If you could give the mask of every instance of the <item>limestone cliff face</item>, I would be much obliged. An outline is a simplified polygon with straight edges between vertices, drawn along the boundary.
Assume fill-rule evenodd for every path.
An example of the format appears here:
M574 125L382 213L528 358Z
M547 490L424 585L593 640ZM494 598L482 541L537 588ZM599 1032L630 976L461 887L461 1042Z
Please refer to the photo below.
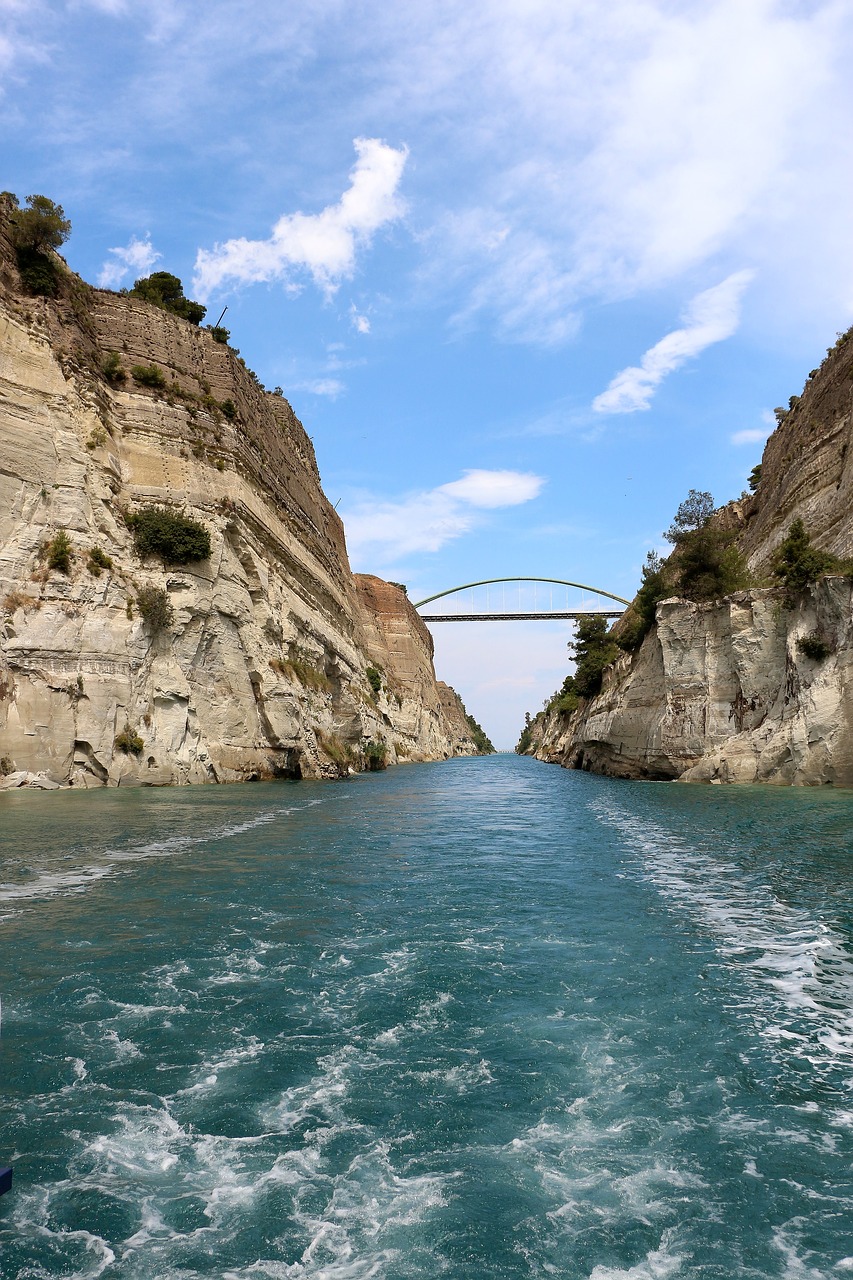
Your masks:
M313 447L286 400L264 391L236 354L206 332L139 299L92 290L68 275L57 300L22 297L11 250L0 226L0 774L5 787L40 774L45 783L83 785L222 781L273 776L329 776L361 764L366 743L384 743L388 761L441 758L475 750L434 678L430 636L401 591L375 578L355 578L349 568L342 524L321 491ZM213 543L209 560L173 569L137 554L124 516L151 505L174 507L204 524ZM175 613L172 625L155 634L141 617L136 597L145 584L166 589ZM43 547L61 528L67 531L74 552L69 575L47 569ZM150 390L132 380L131 367L153 364L164 372L165 388ZM110 384L100 372L108 352L116 352L126 377ZM114 744L127 725L142 747L125 753ZM93 573L88 554L97 545L113 566ZM367 677L369 665L382 670L382 686L376 693Z
M549 714L533 726L535 754L542 759L619 777L714 782L853 785L853 587L847 578L828 578L817 584L796 610L782 609L778 590L741 592L716 605L698 605L675 599L658 605L658 622L633 660L626 654L609 670L601 694L571 717ZM820 662L804 656L796 641L818 631L835 650Z
M550 711L533 721L531 751L542 759L625 778L678 778L691 781L853 785L853 583L841 576L820 580L790 609L780 588L746 590L709 605L673 599L658 604L656 624L634 656L621 656L606 674L601 693L569 716ZM767 441L757 493L731 505L718 515L721 523L739 528L738 541L757 580L767 579L773 555L795 518L801 517L816 546L842 557L853 554L853 459L849 447L853 430L853 338L844 335ZM819 661L806 656L797 641L819 634L830 652Z

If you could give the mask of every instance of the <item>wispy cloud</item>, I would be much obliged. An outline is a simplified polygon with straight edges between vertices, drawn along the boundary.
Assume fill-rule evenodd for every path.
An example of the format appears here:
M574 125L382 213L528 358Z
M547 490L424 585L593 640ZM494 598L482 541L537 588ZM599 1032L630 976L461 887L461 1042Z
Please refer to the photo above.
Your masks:
M739 446L749 444L764 443L771 431L770 427L763 428L753 428L740 430L732 434L730 438L732 445Z
M645 353L639 365L626 368L614 377L607 389L593 400L592 408L598 414L625 414L648 409L656 389L667 376L711 345L730 337L739 327L741 295L755 274L751 271L745 270L731 274L718 285L695 296L686 309L683 327L669 333Z
M103 288L118 288L131 273L137 278L149 273L154 265L162 256L152 245L149 234L143 240L133 236L127 246L108 249L110 257L105 261L97 278L98 285Z
M353 142L359 159L350 173L351 184L339 201L316 214L293 213L281 216L267 240L232 239L210 250L198 250L194 281L194 292L203 299L225 282L248 283L289 280L294 270L305 269L326 294L334 293L342 279L352 276L357 248L368 245L377 230L400 217L405 206L397 191L409 151L404 147L396 149L378 139L358 138Z
M294 384L297 389L305 390L315 395L333 399L337 399L346 389L345 385L340 379L332 378L316 378Z
M371 326L369 318L365 315L360 313L354 303L350 307L350 315L351 323L356 332L362 335L370 334Z
M544 483L544 478L533 474L502 470L474 470L468 471L459 479L426 491L416 492L396 501L362 499L342 514L351 555L356 558L367 554L381 563L396 563L404 556L418 552L435 552L450 541L473 529L482 519L479 512L522 504L536 497Z

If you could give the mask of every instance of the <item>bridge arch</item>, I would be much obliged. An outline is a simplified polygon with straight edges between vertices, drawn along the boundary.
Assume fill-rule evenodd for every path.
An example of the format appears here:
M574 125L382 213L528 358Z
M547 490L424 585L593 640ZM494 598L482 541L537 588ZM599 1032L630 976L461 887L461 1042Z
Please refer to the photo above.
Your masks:
M419 610L425 604L432 604L434 600L441 600L460 591L468 591L478 586L489 586L501 582L546 582L553 585L574 588L613 600L620 608L574 609L555 611L553 607L546 612L520 613L421 613L424 622L509 622L558 620L558 618L569 618L576 621L593 613L597 613L609 618L619 618L631 602L622 596L582 582L572 582L561 577L485 577L478 582L466 582L428 596L415 603L414 607Z
M626 607L630 604L630 601L611 592L585 584L567 580L562 580L545 577L510 576L483 580L459 585L432 595L414 603L416 610L436 600L476 587L509 582L522 582L545 583L575 588L606 597Z

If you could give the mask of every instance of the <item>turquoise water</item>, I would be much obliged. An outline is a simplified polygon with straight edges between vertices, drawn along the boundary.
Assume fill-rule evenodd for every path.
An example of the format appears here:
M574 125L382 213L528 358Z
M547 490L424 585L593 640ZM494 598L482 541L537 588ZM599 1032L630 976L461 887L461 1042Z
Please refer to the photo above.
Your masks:
M804 1280L853 1274L853 862L853 793L619 783L504 756L403 768L342 783L0 796L0 1079L0 1162L15 1160L16 1188L0 1201L0 1273L5 1277L381 1279L555 1277L609 1280L757 1277Z

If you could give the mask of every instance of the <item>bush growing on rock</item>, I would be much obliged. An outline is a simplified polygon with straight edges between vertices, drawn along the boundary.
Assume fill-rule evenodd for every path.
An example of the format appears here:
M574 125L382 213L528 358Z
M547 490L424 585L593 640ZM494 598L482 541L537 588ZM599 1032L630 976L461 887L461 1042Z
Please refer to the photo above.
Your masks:
M813 632L798 639L797 644L798 648L808 659L819 662L825 660L833 650L829 642L818 632Z
M32 294L43 296L55 296L58 291L59 279L58 264L51 251L58 249L68 238L71 232L71 222L65 215L62 207L43 195L31 195L26 198L26 208L20 208L16 197L12 196L14 208L12 215L12 239L15 247L18 267L24 287Z
M364 755L366 766L369 771L379 771L384 770L387 766L387 759L388 749L386 743L378 740L369 740L364 747Z
M608 623L604 615L594 614L579 619L575 637L567 646L575 661L574 690L580 697L588 698L597 694L601 689L604 671L618 657L619 649L609 632Z
M126 518L133 535L136 548L141 557L151 554L157 555L165 565L176 565L200 561L209 557L211 549L210 536L207 530L201 523L178 512L162 507L149 507Z
M838 565L837 559L829 553L820 551L813 547L802 520L798 518L792 522L788 534L779 547L773 568L773 572L786 588L785 605L790 608L794 606L798 597L811 584Z
M495 749L493 744L483 729L471 714L466 713L466 721L473 741L477 750L481 754L486 755L495 753Z
M628 616L620 625L619 632L615 638L620 648L629 652L636 651L655 623L657 603L671 592L665 580L663 560L653 551L649 551L641 572L642 576L641 586L633 602Z
M149 365L134 365L131 369L131 375L137 384L155 389L163 389L166 385L166 379L162 369L157 364L153 363Z
M107 380L113 384L117 384L126 380L126 374L121 364L121 359L117 351L110 351L102 363L102 370Z
M127 755L129 754L140 755L144 748L144 744L143 740L130 725L127 721L124 728L114 739L114 745L115 749Z
M367 679L374 694L378 694L382 687L382 673L374 666L368 666L366 670Z
M226 328L222 326L208 326L208 329L214 341L223 345L227 345L230 338L230 331Z
M112 558L104 552L100 546L96 545L90 549L88 557L87 566L90 573L95 577L99 577L103 570L111 570L113 566Z
M159 307L183 318L196 325L200 324L206 313L206 307L185 297L181 280L169 272L156 272L149 276L135 280L131 294L141 297Z
M47 543L45 549L48 567L67 575L71 573L72 545L67 533L64 529L59 529L54 538Z
M152 633L156 634L165 628L171 625L174 619L174 610L167 591L152 585L144 585L137 593L137 606L141 617Z

